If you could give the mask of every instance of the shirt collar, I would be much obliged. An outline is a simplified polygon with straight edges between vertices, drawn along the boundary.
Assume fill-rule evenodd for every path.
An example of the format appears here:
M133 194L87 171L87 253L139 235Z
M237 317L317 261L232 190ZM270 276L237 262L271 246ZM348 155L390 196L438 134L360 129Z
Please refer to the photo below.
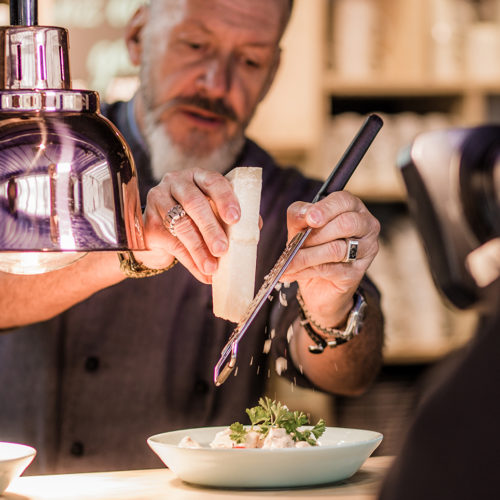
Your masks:
M134 140L139 144L140 144L145 151L149 151L146 141L138 126L135 116L134 110L136 95L132 99L127 102L127 119L130 129L131 134Z

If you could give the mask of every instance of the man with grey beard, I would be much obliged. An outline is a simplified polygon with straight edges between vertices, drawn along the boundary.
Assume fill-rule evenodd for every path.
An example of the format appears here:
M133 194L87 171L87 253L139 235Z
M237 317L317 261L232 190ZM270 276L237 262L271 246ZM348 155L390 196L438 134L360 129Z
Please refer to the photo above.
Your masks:
M291 0L153 0L138 10L127 27L126 40L132 62L141 65L141 85L132 102L109 105L104 111L129 142L137 166L148 251L134 252L140 271L130 269L130 260L119 265L116 255L92 253L69 267L36 277L0 275L0 284L10 289L9 297L0 297L0 328L20 327L0 337L0 439L27 442L39 450L31 472L68 472L155 467L160 463L144 442L149 435L173 429L227 424L245 417L245 409L255 404L264 391L269 366L280 358L287 361L282 375L299 384L338 394L357 395L366 389L376 375L381 361L382 323L378 293L365 274L378 250L379 224L360 200L347 192L335 192L315 204L310 204L321 183L304 177L297 170L280 168L261 147L244 137L246 128L273 80L280 60L280 40L291 13ZM235 325L213 316L210 282L220 256L227 251L228 239L213 206L222 220L230 225L240 219L240 206L223 174L238 164L263 168L262 223L255 283L260 284L292 236L309 225L313 231L282 279L293 284L287 289L287 307L268 301L255 319L239 349L237 374L218 388L212 382L213 367ZM357 335L338 339L338 345L313 352L308 347L320 347L346 326L347 318L360 307L367 307ZM175 235L169 231L165 216L177 206L183 215L175 222ZM349 245L356 242L357 258L347 260ZM273 333L270 353L263 353L263 344ZM124 279L128 276L153 274L157 275L142 279ZM32 307L22 307L31 298Z

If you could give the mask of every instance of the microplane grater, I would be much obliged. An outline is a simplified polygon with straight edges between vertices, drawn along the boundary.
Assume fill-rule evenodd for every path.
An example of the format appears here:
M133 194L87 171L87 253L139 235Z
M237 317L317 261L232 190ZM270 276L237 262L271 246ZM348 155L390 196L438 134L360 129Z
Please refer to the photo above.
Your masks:
M294 257L299 250L313 228L309 228L296 234L289 242L271 270L266 276L262 285L247 309L244 315L233 331L228 341L222 350L220 358L214 369L214 383L218 386L224 383L236 365L238 345L241 339L271 293ZM361 161L383 124L382 120L377 114L372 114L367 118L340 160L321 187L311 203L315 203L332 192L342 190ZM225 363L229 356L229 361Z

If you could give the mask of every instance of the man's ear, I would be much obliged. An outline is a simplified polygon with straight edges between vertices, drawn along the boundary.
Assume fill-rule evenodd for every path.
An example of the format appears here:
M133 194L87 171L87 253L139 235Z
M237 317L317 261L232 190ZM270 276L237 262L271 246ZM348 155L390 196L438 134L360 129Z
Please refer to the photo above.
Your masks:
M267 94L271 86L274 81L275 77L280 65L282 49L279 47L276 53L274 62L269 74L266 82L262 90L259 102L262 101Z
M127 24L125 31L125 41L131 62L137 66L141 64L142 46L142 32L146 24L149 13L148 6L142 5L135 13Z

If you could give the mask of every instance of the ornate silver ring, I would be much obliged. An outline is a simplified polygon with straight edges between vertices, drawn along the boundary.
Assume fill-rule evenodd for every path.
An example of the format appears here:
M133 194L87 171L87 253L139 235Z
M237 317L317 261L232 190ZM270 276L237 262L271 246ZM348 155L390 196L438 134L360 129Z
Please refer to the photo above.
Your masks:
M178 220L185 216L186 212L180 204L177 204L171 208L167 213L164 220L164 224L173 236L176 237L175 226Z
M346 254L342 262L349 263L350 263L356 260L358 251L359 241L354 239L346 239L347 249Z

